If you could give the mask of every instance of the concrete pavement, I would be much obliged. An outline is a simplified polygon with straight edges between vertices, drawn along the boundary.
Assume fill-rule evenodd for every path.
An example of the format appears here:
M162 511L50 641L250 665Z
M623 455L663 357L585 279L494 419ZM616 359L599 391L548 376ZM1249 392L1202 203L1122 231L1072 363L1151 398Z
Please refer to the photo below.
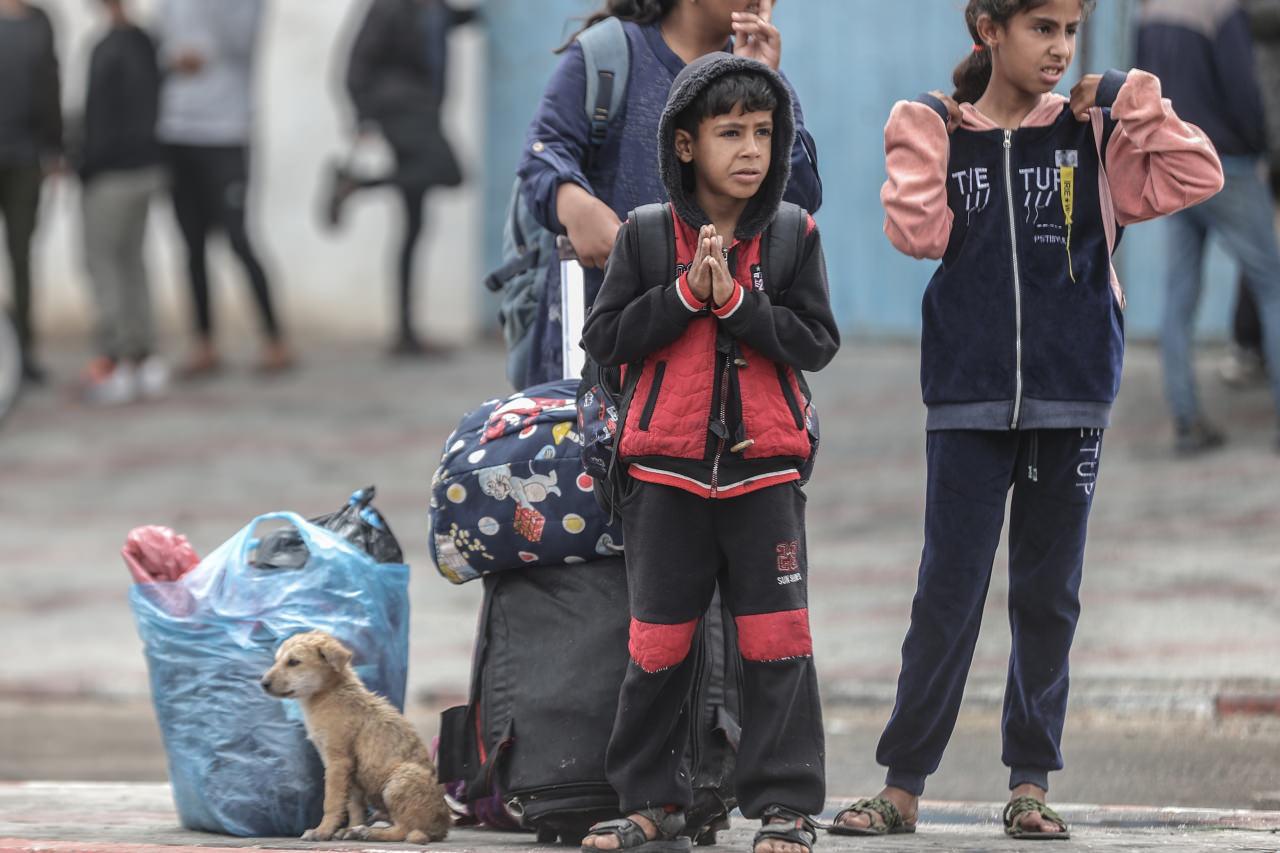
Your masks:
M240 839L178 829L166 785L20 783L0 786L0 853L175 853L186 850L223 849L354 851L422 849L411 845L362 842L313 843L290 839ZM1158 850L1170 853L1224 851L1275 851L1280 843L1280 813L1198 809L1107 808L1070 804L1057 807L1072 828L1071 850ZM924 801L917 834L883 839L854 839L821 834L819 851L891 850L911 853L925 851L1023 851L1043 849L1040 843L1005 839L1000 822L1000 804ZM535 844L531 835L456 828L447 840L424 848L439 853L470 850L479 853L522 853L549 849ZM754 825L737 816L730 830L720 834L717 845L701 848L709 853L749 850ZM823 817L829 821L841 804L833 799Z

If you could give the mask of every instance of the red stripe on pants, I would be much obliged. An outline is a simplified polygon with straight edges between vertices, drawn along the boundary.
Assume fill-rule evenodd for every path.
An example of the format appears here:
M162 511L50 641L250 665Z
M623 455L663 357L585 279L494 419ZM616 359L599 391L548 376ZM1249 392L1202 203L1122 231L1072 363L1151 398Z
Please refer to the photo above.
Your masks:
M747 661L762 662L812 656L812 644L809 626L808 610L802 609L736 617L740 655Z
M630 623L629 640L629 649L632 660L644 671L652 674L679 664L687 657L698 620L669 625L643 622L633 618Z

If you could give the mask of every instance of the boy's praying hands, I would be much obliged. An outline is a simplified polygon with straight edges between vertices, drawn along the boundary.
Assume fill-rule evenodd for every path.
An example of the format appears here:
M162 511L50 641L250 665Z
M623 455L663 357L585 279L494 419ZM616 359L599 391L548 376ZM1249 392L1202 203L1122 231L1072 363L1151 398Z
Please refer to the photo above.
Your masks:
M723 248L723 238L719 236L714 225L709 224L700 228L698 246L694 258L687 275L689 286L695 296L703 302L710 302L717 307L725 304L732 295L735 284L729 271Z

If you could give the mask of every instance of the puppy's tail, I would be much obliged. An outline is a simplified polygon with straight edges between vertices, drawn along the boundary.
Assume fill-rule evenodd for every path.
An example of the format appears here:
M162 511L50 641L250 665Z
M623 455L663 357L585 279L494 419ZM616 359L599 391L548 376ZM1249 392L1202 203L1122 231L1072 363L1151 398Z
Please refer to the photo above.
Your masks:
M406 843L422 845L429 843L430 840L426 834L420 830L411 830L406 836Z

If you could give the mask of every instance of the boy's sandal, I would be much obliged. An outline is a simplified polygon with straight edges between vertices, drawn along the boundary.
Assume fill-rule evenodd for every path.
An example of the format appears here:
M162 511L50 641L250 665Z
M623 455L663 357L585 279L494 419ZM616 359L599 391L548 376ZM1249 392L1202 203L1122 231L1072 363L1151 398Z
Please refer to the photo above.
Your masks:
M916 823L906 823L898 808L888 799L881 797L861 799L837 813L828 831L834 834L852 836L876 836L915 833ZM847 815L858 815L867 814L871 820L869 827L856 827L843 824L842 819Z
M817 839L817 828L815 823L806 815L779 805L770 805L763 810L761 818L765 823L755 834L752 844L753 851L765 840L775 840L798 845L804 847L806 851L812 851ZM781 818L775 822L769 824L768 820Z
M1003 813L1003 821L1006 835L1016 839L1033 840L1068 840L1070 835L1066 822L1052 809L1041 800L1027 795L1011 800L1006 806ZM1033 831L1022 828L1020 819L1030 813L1036 813L1044 819L1058 826L1061 831L1053 832Z
M668 812L660 808L641 809L634 812L650 820L658 830L654 839L648 838L643 827L629 817L596 823L590 829L586 837L616 836L620 845L616 850L640 853L688 853L692 849L690 839L679 835L684 829L686 822L684 812ZM580 849L585 853L600 853L600 848L582 845Z

